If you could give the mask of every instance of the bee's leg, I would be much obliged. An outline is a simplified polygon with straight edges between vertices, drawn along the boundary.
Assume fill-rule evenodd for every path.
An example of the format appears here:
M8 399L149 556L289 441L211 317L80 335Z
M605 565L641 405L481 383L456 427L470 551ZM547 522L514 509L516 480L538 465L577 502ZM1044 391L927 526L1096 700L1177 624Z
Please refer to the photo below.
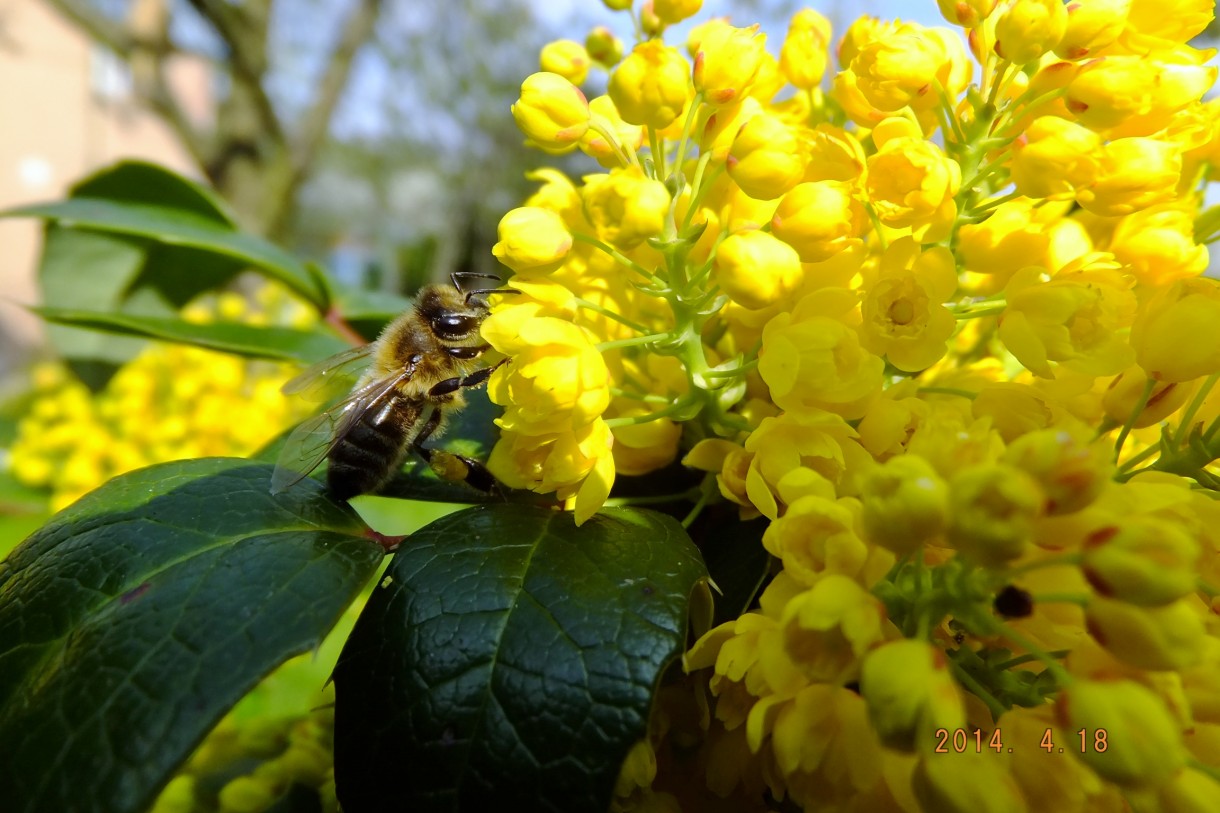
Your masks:
M443 415L439 409L433 409L430 416L412 441L413 450L443 479L454 481L462 481L483 493L494 494L498 492L498 483L485 465L474 459L443 450L434 450L423 445L425 440L439 427Z
M464 388L476 387L487 381L495 370L507 362L507 357L493 365L480 369L466 377L455 377L443 380L434 385L428 392L429 397L443 396Z

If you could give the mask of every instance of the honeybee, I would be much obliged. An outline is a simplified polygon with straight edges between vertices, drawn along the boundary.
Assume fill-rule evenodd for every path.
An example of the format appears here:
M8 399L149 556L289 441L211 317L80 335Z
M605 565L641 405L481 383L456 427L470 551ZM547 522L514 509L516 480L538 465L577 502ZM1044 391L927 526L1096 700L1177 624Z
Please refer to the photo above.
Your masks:
M479 359L488 349L478 331L489 311L487 295L517 292L510 289L478 288L463 291L461 282L473 278L501 281L493 275L457 272L451 275L451 285L437 284L424 287L410 308L390 323L373 343L337 354L310 367L282 387L284 394L315 394L367 367L349 396L330 409L298 426L288 437L280 453L271 483L272 494L281 492L306 478L324 459L328 459L327 488L339 500L377 491L392 477L412 449L448 479L459 479L484 492L494 492L496 481L484 465L472 459L423 446L427 439L442 429L446 416L466 405L461 390L482 385L505 360L479 368Z

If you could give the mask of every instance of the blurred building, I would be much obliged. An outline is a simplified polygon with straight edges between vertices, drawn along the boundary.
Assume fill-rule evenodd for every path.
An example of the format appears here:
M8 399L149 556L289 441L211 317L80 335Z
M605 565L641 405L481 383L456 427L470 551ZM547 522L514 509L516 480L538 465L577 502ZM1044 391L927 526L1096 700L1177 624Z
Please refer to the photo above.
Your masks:
M0 0L0 209L61 198L73 183L103 166L125 157L151 160L197 178L200 174L170 128L135 102L127 64L90 39L44 0ZM14 303L37 303L35 271L40 249L41 224L35 220L2 218L0 228L0 377L35 356L44 336L39 321ZM206 122L212 108L212 73L205 63L184 59L169 65L169 78L188 116Z

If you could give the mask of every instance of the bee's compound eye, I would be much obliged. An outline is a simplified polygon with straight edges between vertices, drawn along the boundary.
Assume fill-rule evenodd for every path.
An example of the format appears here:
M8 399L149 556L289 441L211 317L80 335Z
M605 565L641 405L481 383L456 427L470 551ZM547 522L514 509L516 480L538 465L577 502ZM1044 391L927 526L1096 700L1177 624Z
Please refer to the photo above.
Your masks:
M459 339L470 335L478 326L478 320L472 316L454 313L445 313L435 317L431 321L432 330L440 337L451 339Z

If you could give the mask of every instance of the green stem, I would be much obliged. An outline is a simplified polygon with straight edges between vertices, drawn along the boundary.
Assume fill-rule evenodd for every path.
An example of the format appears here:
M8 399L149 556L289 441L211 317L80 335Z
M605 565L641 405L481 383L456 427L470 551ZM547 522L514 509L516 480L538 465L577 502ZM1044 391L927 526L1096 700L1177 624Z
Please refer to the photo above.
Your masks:
M980 215L992 213L997 208L1005 203L1015 200L1023 196L1019 191L1014 191L998 198L994 198L984 202L967 210L966 214L971 217L977 217Z
M610 350L653 343L671 338L670 333L654 333L606 342L597 343L596 346L599 352L603 353Z
M991 304L981 308L973 309L969 309L953 313L955 319L959 320L963 320L988 317L1003 314L1007 307L1007 302L1002 302L995 304Z
M589 127L603 137L611 146L620 162L624 167L633 165L639 167L638 158L633 150L627 150L618 142L617 137L604 120L594 115L590 120Z
M677 400L669 407L646 415L626 417L606 418L605 423L611 428L639 425L670 417L672 415L687 412L693 407L693 399L685 398Z
M999 719L1008 709L981 684L976 681L965 669L955 662L951 662L951 669L958 682L983 702L991 714L994 721Z
M660 395L638 393L617 387L610 387L610 394L614 397L640 401L645 403L660 404L668 404L672 403L672 398L668 398Z
M1148 447L1138 454L1124 462L1118 469L1118 474L1122 474L1128 470L1138 465L1142 462L1160 451L1160 445L1154 445Z
M649 126L647 130L649 141L650 150L653 159L654 175L654 180L663 180L667 177L665 157L661 147L661 140L654 127Z
M1195 415L1220 377L1220 373L1213 373L1207 378L1194 397L1183 414L1172 438L1172 443L1175 448L1179 447L1188 432L1189 426Z
M702 103L703 97L700 91L692 100L684 125L681 138L678 145L675 166L675 172L681 172L690 140L690 135L697 112Z
M648 328L622 315L579 297L574 300L579 307L595 312L642 333L646 332Z
M1115 444L1115 460L1117 461L1121 454L1122 449L1128 436L1132 430L1135 422L1146 407L1156 385L1155 380L1149 377L1146 381L1144 390L1139 400L1124 424Z
M880 249L884 251L888 246L882 230L883 225L871 202L865 202L864 207L868 214L873 225L874 232L877 237Z
M657 281L656 277L637 263L624 255L616 249L593 236L578 232L572 232L573 239L578 242L582 242L595 247L604 252L621 264L652 281Z

